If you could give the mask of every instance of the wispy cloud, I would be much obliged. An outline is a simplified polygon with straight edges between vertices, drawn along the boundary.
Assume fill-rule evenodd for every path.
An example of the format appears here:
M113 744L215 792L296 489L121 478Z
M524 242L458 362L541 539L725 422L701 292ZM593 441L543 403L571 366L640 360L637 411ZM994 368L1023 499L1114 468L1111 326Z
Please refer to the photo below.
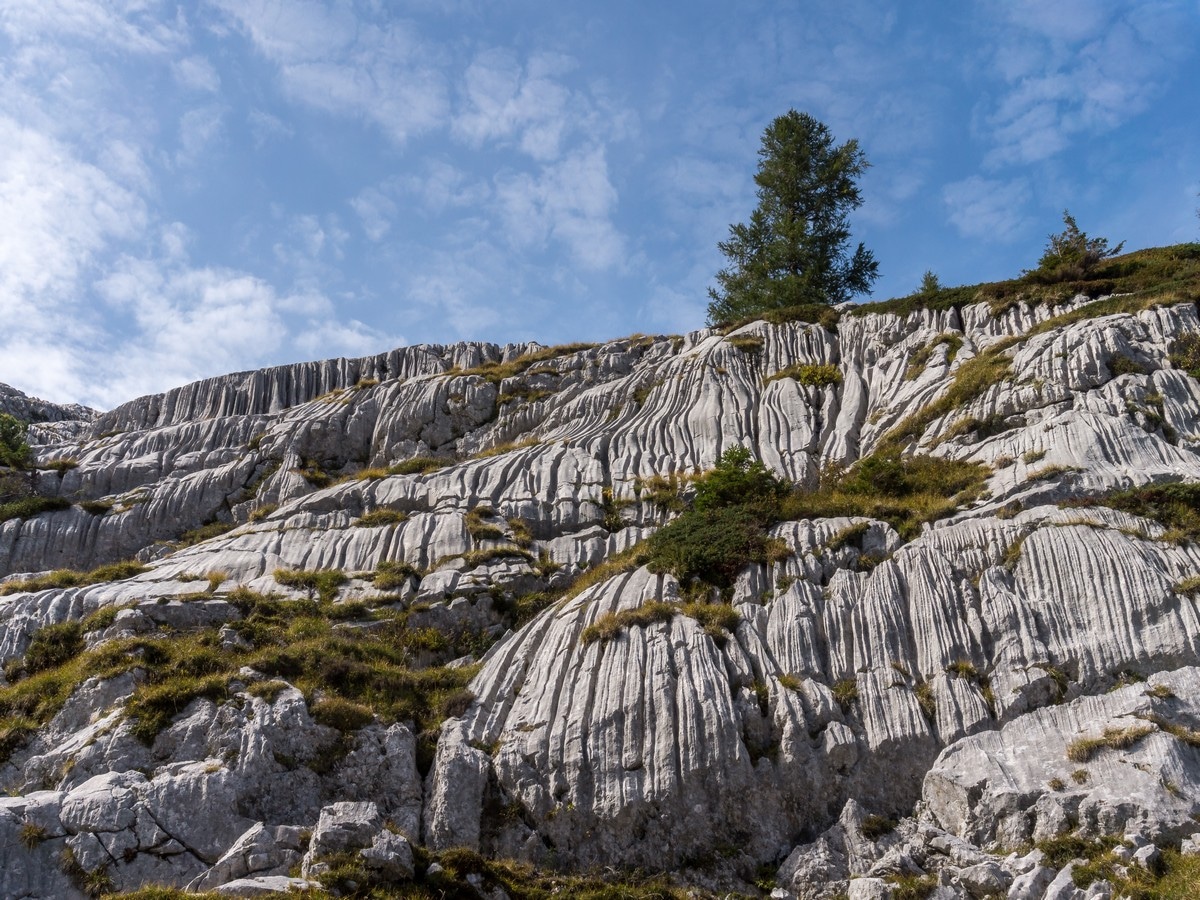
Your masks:
M610 219L617 201L617 193L610 181L604 151L599 146L572 152L559 162L545 167L537 177L524 173L498 181L497 197L508 237L516 246L526 248L542 247L549 239L562 242L577 263L588 269L599 270L618 266L623 256L625 240Z
M1178 4L1152 3L1128 5L1080 0L1051 4L1023 1L998 5L996 18L984 26L998 35L989 64L1005 86L980 108L982 127L994 145L983 161L989 167L1038 162L1065 151L1079 137L1103 133L1144 112L1161 89L1178 59L1190 49L1187 35L1196 29Z
M283 88L294 101L337 115L349 115L377 124L395 142L402 143L443 123L448 106L446 82L432 50L408 22L359 17L352 6L303 0L212 0L254 43L258 50L278 68Z
M975 238L985 238L1001 242L1012 241L1019 236L1026 223L1024 209L1031 196L1029 185L1024 179L1001 180L972 176L966 179L946 185L943 191L943 199L949 219L962 235Z

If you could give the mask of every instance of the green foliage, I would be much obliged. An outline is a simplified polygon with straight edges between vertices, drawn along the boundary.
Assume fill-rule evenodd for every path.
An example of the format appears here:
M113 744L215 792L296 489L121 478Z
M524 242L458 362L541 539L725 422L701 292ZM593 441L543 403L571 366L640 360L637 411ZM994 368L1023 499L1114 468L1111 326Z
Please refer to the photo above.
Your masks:
M233 521L220 521L212 520L198 527L185 532L175 543L176 548L188 547L225 534L237 527Z
M1171 343L1169 349L1168 358L1173 367L1182 370L1192 377L1200 380L1200 333L1185 333Z
M788 553L785 544L768 536L767 529L777 514L774 507L759 505L739 505L701 510L690 509L652 535L648 542L648 567L654 572L672 572L684 585L696 580L720 587L728 587L740 570L752 562L763 563L774 562Z
M916 292L917 296L932 297L944 289L937 275L931 270L927 269L923 274L921 282Z
M1048 236L1048 243L1037 268L1025 274L1032 280L1044 283L1053 283L1086 278L1104 259L1119 255L1124 245L1124 241L1110 249L1106 238L1090 238L1078 228L1075 219L1065 209L1063 215L1064 231Z
M377 590L388 591L399 589L406 585L411 578L421 581L421 572L409 563L401 561L390 561L386 560L379 563L371 580Z
M30 449L26 441L27 425L10 414L0 412L0 465L18 469L22 469L28 466L30 461Z
M274 579L279 585L307 591L310 599L315 595L324 604L336 598L339 588L349 580L344 572L338 569L316 570L292 570L279 568L273 572Z
M34 634L23 656L8 661L4 667L5 676L10 682L65 663L84 650L83 628L79 621L66 621L41 627Z
M761 462L753 459L749 449L738 446L726 450L718 460L715 468L696 481L693 508L699 512L735 506L776 504L788 491L788 485L779 479Z
M864 818L861 828L862 835L869 840L875 841L894 830L899 823L895 820L881 815L870 814Z
M891 875L886 877L890 887L889 900L925 900L931 896L938 884L937 878L932 875L909 875Z
M954 332L943 332L935 337L932 341L913 354L906 368L905 375L905 380L915 380L925 370L935 348L943 344L947 345L946 364L952 363L963 344L962 336Z
M784 500L781 513L783 519L794 520L841 516L868 517L890 522L904 538L915 537L924 523L937 520L951 514L961 505L977 497L985 483L988 469L980 464L921 455L906 456L894 449L886 449L862 459L848 470L825 472L817 491L793 493Z
M385 507L380 507L359 517L355 524L362 527L379 527L403 523L408 520L408 515L402 511Z
M62 474L78 467L79 461L72 457L66 457L52 459L39 464L38 468L43 470L54 471L61 475Z
M919 310L947 310L973 303L988 303L996 315L1021 302L1033 305L1052 305L1066 301L1080 294L1093 298L1115 294L1130 295L1139 304L1162 304L1197 300L1200 295L1200 243L1186 243L1166 247L1150 248L1106 259L1087 272L1082 280L1047 283L1030 277L941 289L931 296L916 294L886 301L857 305L849 313L856 316L877 313L887 313L905 316ZM1101 304L1091 308L1085 315L1094 316L1107 314Z
M489 506L482 505L476 507L468 512L465 518L465 524L468 532L474 540L502 540L508 536L501 526L484 521L495 517L495 511Z
M310 711L313 719L319 724L334 728L344 733L356 731L370 723L375 716L368 706L338 697L325 697L311 704Z
M70 507L70 502L64 498L58 497L29 496L2 503L0 503L0 522L16 518L24 519L31 518L45 512L66 509Z
M1145 486L1112 493L1098 498L1079 499L1063 505L1078 507L1101 505L1159 522L1167 529L1163 539L1179 542L1200 542L1200 483L1180 482Z
M1121 728L1111 727L1105 729L1101 736L1075 739L1067 748L1067 757L1074 762L1086 762L1102 749L1128 749L1143 738L1156 731L1156 728L1150 725L1138 725Z
M441 457L423 456L416 456L388 468L387 474L394 475L426 474L451 465L453 461Z
M859 698L859 692L856 679L851 677L838 680L832 687L832 692L835 700L844 711L849 711Z
M605 613L598 617L595 622L585 627L580 635L580 641L585 645L597 642L607 642L615 638L623 630L633 627L646 627L658 623L668 622L681 611L676 605L655 601L650 601L637 608Z
M841 372L835 364L799 364L781 369L764 379L764 385L776 380L787 378L794 380L806 386L823 387L840 384L842 380Z
M861 242L852 255L847 252L849 213L863 203L856 183L869 164L855 139L836 147L830 129L810 115L791 110L769 124L762 137L756 181L758 202L748 224L731 225L729 238L718 245L730 264L716 274L718 288L710 289L709 322L726 323L769 310L803 306L836 304L868 289L877 276L877 262Z
M15 593L84 586L130 578L147 571L147 567L135 561L124 561L100 566L88 572L72 570L56 570L46 575L0 584L0 596Z
M476 375L493 384L498 384L504 380L524 373L535 364L591 349L598 345L591 343L572 343L544 348L523 355L507 362L487 362L470 369L452 369L447 371L445 375Z

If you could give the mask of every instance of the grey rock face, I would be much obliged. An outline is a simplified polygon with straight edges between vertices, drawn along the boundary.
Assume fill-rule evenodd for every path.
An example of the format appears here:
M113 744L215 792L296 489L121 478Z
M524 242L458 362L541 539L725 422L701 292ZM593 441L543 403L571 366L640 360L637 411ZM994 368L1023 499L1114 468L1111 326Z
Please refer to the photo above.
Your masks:
M106 864L119 887L153 881L206 888L275 884L306 850L310 873L341 832L337 809L375 810L345 844L378 869L405 878L414 841L577 866L681 867L733 845L740 873L782 863L780 886L802 898L881 890L895 874L937 877L939 897L1077 891L1062 871L990 851L1064 833L1138 835L1161 844L1188 838L1199 769L1185 729L1196 729L1200 626L1195 594L1180 586L1200 570L1200 549L1168 540L1161 524L1105 508L1058 508L1058 500L1169 480L1200 480L1200 383L1170 366L1167 349L1179 335L1200 330L1192 304L1030 329L1083 301L1054 309L1017 307L997 318L982 308L843 319L836 334L814 326L749 324L730 337L751 339L749 353L716 332L621 341L545 359L508 378L466 372L483 363L511 363L536 345L425 347L226 376L133 402L100 417L85 437L62 436L35 448L39 460L77 458L78 467L40 473L40 491L73 500L71 509L0 523L0 573L13 574L141 556L149 571L124 581L0 597L0 662L22 656L39 628L127 605L89 644L236 621L235 588L302 596L275 583L275 569L342 569L349 578L337 601L381 598L369 576L382 561L417 569L386 601L404 605L414 627L467 628L500 639L486 655L464 715L444 722L428 778L417 775L417 738L406 724L367 726L348 741L313 721L303 694L288 686L269 702L231 687L234 701L191 703L149 748L132 737L123 709L140 676L90 681L0 769L0 782L21 794L0 811L0 865L16 891L55 890L61 876L36 870L51 847L70 846L83 868ZM887 523L853 517L779 523L772 532L792 553L775 565L747 567L731 592L739 623L727 635L687 617L675 578L634 566L553 605L507 636L503 608L527 592L558 589L649 535L672 514L652 499L651 479L708 469L729 446L745 445L780 474L811 487L822 469L868 455L898 423L945 392L963 366L1004 339L1027 336L1008 351L1012 371L959 408L929 421L908 449L993 465L986 497L906 541ZM654 601L675 606L670 619L622 629L609 640L584 641L587 626ZM1067 758L1072 743L1129 727L1149 729L1127 748L1098 748L1084 764ZM836 366L842 381L817 387L775 374L800 364ZM963 339L956 357L936 346L923 370L910 372L913 355L949 330ZM214 519L233 527L188 547L160 544ZM33 851L14 839L28 816L48 835ZM446 461L442 469L386 471L419 456ZM1116 355L1140 361L1146 374L1112 374ZM883 836L867 837L869 816L901 821ZM337 748L337 765L319 774L304 764ZM297 829L315 827L321 838L301 848ZM1133 675L1149 681L1105 692ZM241 646L227 628L223 651Z

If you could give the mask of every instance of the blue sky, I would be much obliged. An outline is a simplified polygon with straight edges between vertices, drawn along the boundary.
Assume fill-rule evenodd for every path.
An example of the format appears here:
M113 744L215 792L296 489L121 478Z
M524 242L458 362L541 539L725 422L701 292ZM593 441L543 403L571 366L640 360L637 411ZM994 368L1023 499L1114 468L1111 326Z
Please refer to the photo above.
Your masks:
M0 0L0 380L47 399L104 407L209 375L297 360L364 354L417 342L602 340L635 332L676 333L700 327L728 225L750 215L758 139L769 120L793 107L825 121L839 141L857 137L871 164L852 226L881 263L875 299L910 293L929 268L947 285L1008 277L1033 264L1067 206L1085 231L1138 247L1200 239L1200 1L1022 0L975 2L534 2L527 0Z

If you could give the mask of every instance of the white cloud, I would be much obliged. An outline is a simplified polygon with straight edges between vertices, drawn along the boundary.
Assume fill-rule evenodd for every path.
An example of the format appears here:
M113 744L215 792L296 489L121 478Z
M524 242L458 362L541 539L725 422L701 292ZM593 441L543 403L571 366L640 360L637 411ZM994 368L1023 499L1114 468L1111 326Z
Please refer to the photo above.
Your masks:
M966 179L946 185L943 190L943 200L948 212L948 218L961 234L968 237L1008 242L1018 237L1027 220L1023 211L1031 196L1028 183L1023 179L1004 181L972 176Z
M210 148L219 142L223 132L224 111L219 106L206 106L187 111L181 118L179 129L179 148L175 156L175 164L182 167L193 166L202 159Z
M539 160L551 160L558 156L565 131L572 127L573 120L587 117L586 103L556 81L555 76L565 73L573 65L567 58L556 55L535 55L523 68L510 50L492 49L479 54L465 71L462 89L462 108L453 123L453 133L477 147L487 140L514 140L522 151Z
M288 138L294 135L294 130L280 118L260 109L253 109L247 116L247 121L251 131L255 147L260 150L266 143L277 138Z
M220 89L220 77L213 65L205 58L201 56L190 56L175 62L172 67L176 79L183 87L193 90L209 93L217 93Z
M180 17L169 15L174 6L162 0L113 0L101 3L90 0L6 0L0 11L0 27L18 41L33 41L51 37L59 39L75 39L108 52L132 52L158 54L176 50L184 45L186 26Z
M538 177L523 173L498 180L496 191L508 238L519 247L540 247L552 238L565 245L575 262L587 269L600 270L618 267L624 256L624 239L610 219L618 197L609 179L604 150L598 146L571 152L559 162L544 167Z
M5 225L0 230L0 323L10 338L28 329L44 328L43 317L50 311L75 302L81 287L80 276L110 241L134 237L146 223L146 210L139 196L119 184L100 169L79 159L67 145L0 115L0 221Z
M999 18L982 26L997 34L991 61L992 70L1005 84L1004 90L980 109L987 137L996 144L984 159L988 167L1038 162L1065 151L1078 137L1102 134L1145 112L1170 75L1177 59L1188 50L1183 15L1175 6L1149 3L1120 7L1108 2L1081 0L1052 4L1025 0L998 6Z
M350 205L359 216L362 226L369 239L373 241L380 241L391 228L393 218L397 211L397 206L383 186L366 188L350 201Z
M259 51L278 67L283 88L296 101L336 115L351 115L377 124L394 141L401 144L412 135L428 131L443 122L447 106L445 82L429 45L401 20L379 25L358 18L351 4L328 4L311 0L211 0L253 40Z

